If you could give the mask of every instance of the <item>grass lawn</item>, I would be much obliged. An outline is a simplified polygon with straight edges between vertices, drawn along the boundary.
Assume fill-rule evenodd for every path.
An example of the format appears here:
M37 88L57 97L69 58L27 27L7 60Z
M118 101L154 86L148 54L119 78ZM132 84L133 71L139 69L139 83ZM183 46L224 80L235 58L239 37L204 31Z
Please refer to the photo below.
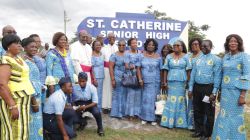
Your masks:
M105 131L105 137L100 138L96 133L96 130L92 129L87 129L83 131L78 133L77 140L86 140L84 139L93 140L136 140L179 140L191 140L190 135L192 133L186 130L177 129L169 130L168 129L159 131L155 131L151 132L147 131L131 130L113 130L109 128L106 128Z
M73 140L195 140L190 137L191 132L187 130L177 129L172 129L170 130L166 128L167 129L158 129L154 131L131 130L116 130L109 128L105 128L105 137L99 137L96 132L96 129L87 128L83 131L78 132L78 135L76 139ZM247 133L247 139L250 139L250 113L249 113L245 115L246 120L245 118ZM250 106L250 96L248 96L248 106Z
M83 131L78 132L78 136L77 137L75 140L195 140L190 137L191 132L187 130L177 129L173 129L171 130L167 129L158 131L154 131L150 132L149 131L129 130L115 130L108 128L105 129L105 137L99 137L96 133L96 131L97 130L88 128ZM250 114L246 114L246 126L248 137L247 139L250 139Z

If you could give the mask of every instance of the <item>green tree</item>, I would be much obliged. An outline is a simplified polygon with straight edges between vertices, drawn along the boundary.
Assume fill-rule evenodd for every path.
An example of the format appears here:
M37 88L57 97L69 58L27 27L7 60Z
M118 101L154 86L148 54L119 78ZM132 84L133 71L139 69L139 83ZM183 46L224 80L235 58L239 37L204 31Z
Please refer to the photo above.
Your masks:
M78 35L77 30L74 34L76 35L70 40L69 44L73 44L74 42L78 41Z
M194 37L199 37L203 39L205 39L206 35L205 33L202 33L206 31L210 28L210 26L206 24L199 26L195 25L194 21L188 21L188 27L189 25L188 34L188 38L189 40ZM149 6L147 6L147 10L145 10L145 13L149 14L153 14L155 17L155 19L164 20L178 20L171 17L167 16L168 15L164 12L161 12L152 8L154 7L151 5Z

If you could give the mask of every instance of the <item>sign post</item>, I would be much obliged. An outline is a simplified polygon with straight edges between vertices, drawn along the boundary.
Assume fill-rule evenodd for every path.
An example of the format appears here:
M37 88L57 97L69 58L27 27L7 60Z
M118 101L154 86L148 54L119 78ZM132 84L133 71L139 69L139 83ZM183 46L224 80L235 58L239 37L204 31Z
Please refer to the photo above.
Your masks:
M164 44L173 44L175 40L182 39L187 45L188 39L188 26L187 22L174 20L156 20L154 16L150 14L143 14L123 13L116 13L116 18L108 17L88 17L83 20L78 27L77 32L84 30L88 31L92 36L96 36L100 34L107 38L108 33L113 32L117 39L123 39L127 40L132 37L137 38L138 40L138 48L142 49L143 44L147 38L155 38L159 45L159 51Z

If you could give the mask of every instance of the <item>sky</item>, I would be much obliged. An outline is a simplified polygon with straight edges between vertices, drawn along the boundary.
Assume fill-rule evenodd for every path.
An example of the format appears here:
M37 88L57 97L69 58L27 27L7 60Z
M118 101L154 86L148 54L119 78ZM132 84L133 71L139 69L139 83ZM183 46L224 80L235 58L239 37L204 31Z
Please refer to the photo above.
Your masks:
M207 38L212 40L214 45L213 53L217 53L225 51L223 45L227 35L234 33L238 34L242 37L244 42L245 52L250 53L250 42L249 38L250 24L250 20L247 20L248 14L250 10L247 0L229 0L225 1L215 0L0 0L0 29L6 25L12 25L16 30L18 35L22 38L26 37L34 33L39 34L43 43L47 42L51 43L52 37L54 33L59 31L64 32L63 11L67 11L67 16L70 20L67 24L67 35L69 39L73 38L78 26L82 20L88 17L115 17L115 12L144 13L147 8L147 6L152 5L154 9L167 13L167 16L183 21L189 20L194 21L196 25L208 24L211 28L206 32Z

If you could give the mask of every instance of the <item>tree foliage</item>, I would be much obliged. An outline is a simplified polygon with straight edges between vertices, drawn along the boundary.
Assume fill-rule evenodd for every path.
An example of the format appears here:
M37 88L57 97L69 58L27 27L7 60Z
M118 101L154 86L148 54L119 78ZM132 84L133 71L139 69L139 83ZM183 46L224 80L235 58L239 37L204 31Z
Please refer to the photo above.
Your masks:
M190 39L195 37L199 37L203 39L206 37L206 34L202 32L208 31L207 30L211 27L210 26L206 24L199 26L195 25L194 21L188 21L188 27L189 25L188 33L188 37L189 41ZM145 10L145 13L149 14L153 14L154 15L156 19L163 20L178 20L173 18L172 17L168 16L167 15L165 12L161 12L152 8L154 7L151 5L149 6L147 6L147 10Z

